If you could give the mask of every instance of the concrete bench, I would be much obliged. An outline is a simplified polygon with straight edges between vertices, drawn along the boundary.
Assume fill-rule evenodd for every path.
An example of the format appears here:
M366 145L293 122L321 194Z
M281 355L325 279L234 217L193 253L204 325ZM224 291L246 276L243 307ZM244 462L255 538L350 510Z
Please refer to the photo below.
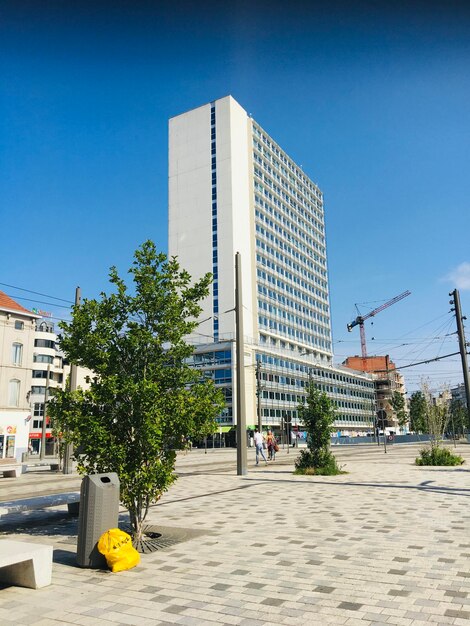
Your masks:
M22 512L64 505L67 505L70 515L78 515L78 504L80 500L80 492L70 492L68 493L56 494L40 496L18 500L0 502L0 517L13 513L20 513Z
M36 589L47 586L51 584L52 568L52 560L53 550L52 546L16 541L8 539L0 539L0 581L8 584Z
M22 475L22 464L14 459L0 459L0 473L3 473L3 477L14 477L16 478Z

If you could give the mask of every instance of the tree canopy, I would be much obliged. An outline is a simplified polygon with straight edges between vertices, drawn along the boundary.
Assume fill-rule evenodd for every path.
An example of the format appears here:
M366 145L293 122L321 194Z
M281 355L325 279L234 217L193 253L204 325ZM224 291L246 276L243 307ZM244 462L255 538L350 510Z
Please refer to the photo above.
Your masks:
M49 410L66 441L72 443L77 451L78 470L82 473L116 472L120 480L122 502L128 509L137 540L141 539L142 525L151 503L156 502L175 479L176 452L184 446L185 440L216 431L215 418L224 407L223 398L211 380L204 379L188 362L194 349L185 339L198 325L197 319L201 312L200 301L208 295L212 277L210 273L193 283L189 274L180 268L178 261L158 252L151 241L147 241L135 252L133 264L129 271L132 278L130 289L113 266L108 278L115 291L111 294L101 293L100 299L84 300L83 304L74 307L72 321L61 323L60 345L69 361L92 371L88 389L59 391L49 404Z
M403 394L398 391L394 391L391 398L390 403L392 407L395 412L399 426L402 428L405 426L408 420L408 417L405 404L405 399Z
M426 410L427 406L426 399L422 391L416 391L411 395L409 408L410 420L410 428L412 432L422 433L427 432Z

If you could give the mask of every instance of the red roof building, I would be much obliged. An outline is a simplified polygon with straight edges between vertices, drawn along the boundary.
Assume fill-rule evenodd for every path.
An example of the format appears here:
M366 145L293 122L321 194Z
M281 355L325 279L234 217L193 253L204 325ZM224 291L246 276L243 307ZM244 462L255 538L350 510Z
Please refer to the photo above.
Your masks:
M33 317L41 317L36 314L23 307L2 291L0 291L0 309L6 311L10 311L20 313L24 313Z

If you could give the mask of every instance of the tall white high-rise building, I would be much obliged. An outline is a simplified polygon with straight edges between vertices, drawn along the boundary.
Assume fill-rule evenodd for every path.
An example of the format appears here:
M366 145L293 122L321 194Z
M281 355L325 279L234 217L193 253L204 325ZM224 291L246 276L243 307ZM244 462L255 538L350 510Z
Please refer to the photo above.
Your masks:
M233 341L235 336L234 296L235 288L234 259L237 251L242 260L245 349L247 422L256 423L256 383L254 373L256 360L262 363L260 397L264 424L274 426L286 421L294 424L299 404L309 375L314 377L335 399L345 418L344 425L359 431L371 427L373 384L370 377L333 367L323 196L319 188L270 136L248 114L230 95L172 118L169 127L169 256L178 256L181 264L195 279L210 271L214 276L211 294L205 301L200 325L192 339L197 345L195 364L212 372L216 382L225 388L229 411L220 421L232 425L232 393L234 373Z

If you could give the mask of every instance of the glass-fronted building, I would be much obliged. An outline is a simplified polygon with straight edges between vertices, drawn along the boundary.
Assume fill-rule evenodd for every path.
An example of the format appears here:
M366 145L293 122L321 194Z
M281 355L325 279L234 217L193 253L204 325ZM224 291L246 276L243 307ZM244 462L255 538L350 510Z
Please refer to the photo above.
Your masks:
M248 423L255 424L259 397L264 425L278 425L286 421L295 424L298 406L305 394L305 387L309 377L332 397L338 409L337 431L356 432L371 430L374 407L372 376L333 366L323 195L320 189L288 155L246 112L232 97L228 96L171 119L169 130L169 254L178 256L181 265L195 278L212 271L214 278L211 294L203 304L202 321L191 340L197 345L193 364L210 372L226 394L227 409L220 419L226 426L234 423L235 332L234 301L235 285L234 256L239 251L242 261L243 323L244 327L245 409ZM255 379L256 362L261 363L260 382Z

